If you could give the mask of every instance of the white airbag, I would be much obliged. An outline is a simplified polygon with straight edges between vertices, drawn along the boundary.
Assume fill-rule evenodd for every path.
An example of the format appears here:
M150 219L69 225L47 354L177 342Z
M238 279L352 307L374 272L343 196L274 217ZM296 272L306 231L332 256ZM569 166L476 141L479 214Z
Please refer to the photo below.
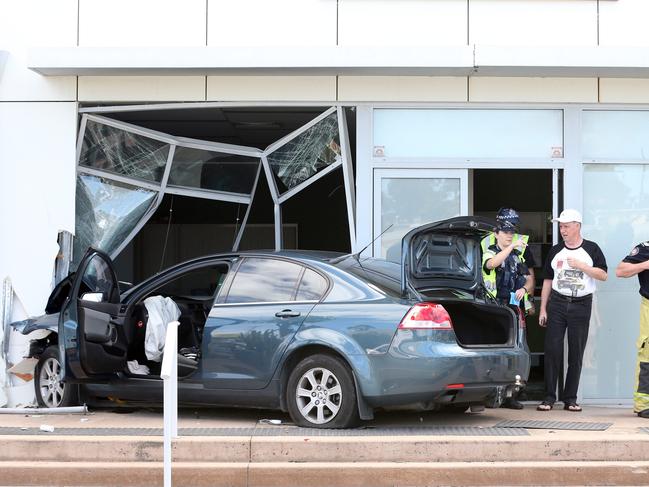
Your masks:
M177 321L181 313L175 302L170 297L156 296L151 296L143 301L148 313L148 320L146 325L145 340L144 348L146 356L149 360L159 362L161 361L165 343L166 330L167 324L173 321Z

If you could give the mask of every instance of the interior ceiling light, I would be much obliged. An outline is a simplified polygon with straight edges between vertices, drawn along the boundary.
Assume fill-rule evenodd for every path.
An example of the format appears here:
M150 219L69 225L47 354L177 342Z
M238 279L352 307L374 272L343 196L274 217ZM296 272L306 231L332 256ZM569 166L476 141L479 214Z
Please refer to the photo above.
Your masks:
M281 128L281 124L277 122L266 121L254 122L247 122L238 122L234 123L234 127L238 129L277 129Z

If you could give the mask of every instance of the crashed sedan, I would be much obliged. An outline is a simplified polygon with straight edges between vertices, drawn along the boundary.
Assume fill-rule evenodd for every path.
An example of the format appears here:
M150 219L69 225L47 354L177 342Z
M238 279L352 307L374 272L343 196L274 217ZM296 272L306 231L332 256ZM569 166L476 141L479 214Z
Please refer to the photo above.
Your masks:
M44 316L13 324L24 335L38 329L51 329L49 336L31 342L30 356L38 359L35 374L36 397L41 407L69 406L81 400L93 404L161 404L163 387L159 374L166 320L179 320L178 367L179 402L186 405L237 406L280 409L288 412L297 425L324 428L344 428L373 417L374 408L407 407L464 411L470 406L496 407L527 380L530 362L524 326L509 308L490 301L482 283L480 241L493 227L493 221L475 217L460 217L415 228L402 239L402 264L354 255L297 251L225 253L196 259L170 268L121 294L110 259L100 251L89 249L75 273L55 287Z

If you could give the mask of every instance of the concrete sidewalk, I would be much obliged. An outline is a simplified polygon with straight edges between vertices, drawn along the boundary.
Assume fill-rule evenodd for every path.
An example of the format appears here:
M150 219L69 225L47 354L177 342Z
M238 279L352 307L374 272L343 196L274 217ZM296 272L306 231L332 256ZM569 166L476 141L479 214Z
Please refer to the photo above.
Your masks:
M359 428L374 428L378 429L423 426L428 427L447 426L492 427L502 421L517 420L613 423L606 431L590 432L607 438L622 434L648 435L639 428L649 428L649 419L639 418L630 407L584 406L582 412L563 411L561 403L557 403L554 410L547 412L536 411L536 403L525 403L524 410L496 409L487 409L479 413L455 413L398 411L378 412L374 420L362 422ZM72 414L67 415L31 414L0 414L0 427L39 428L42 423L59 428L162 428L162 410L152 409L91 409L88 415ZM282 425L293 425L288 415L277 411L225 408L184 408L179 411L178 428L236 428L273 427L264 420L280 420ZM529 429L530 435L549 438L574 437L575 431L544 429Z
M649 485L649 420L639 418L628 408L586 406L580 414L559 409L538 413L530 402L524 410L488 409L481 413L460 414L396 412L382 413L356 430L318 431L291 426L288 416L272 411L225 409L182 409L179 418L180 439L175 440L173 450L175 485L239 485L243 486L334 485L339 486L386 485ZM0 415L0 434L3 445L0 455L1 485L162 485L162 439L159 432L143 432L145 428L162 430L162 413L158 410L139 410L127 413L118 413L102 410L85 415ZM549 429L493 429L499 422L513 420L594 423L611 423L604 431ZM184 429L209 431L204 435L181 435ZM42 424L54 427L54 432L37 432ZM273 425L262 420L281 420L283 424Z

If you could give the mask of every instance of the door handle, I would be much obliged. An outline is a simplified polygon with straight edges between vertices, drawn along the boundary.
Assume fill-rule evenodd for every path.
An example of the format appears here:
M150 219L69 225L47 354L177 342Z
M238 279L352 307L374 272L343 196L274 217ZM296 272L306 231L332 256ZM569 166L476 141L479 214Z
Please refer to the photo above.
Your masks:
M287 318L296 317L300 316L300 312L289 310L291 309L286 309L279 312L275 313L275 316L279 318Z

